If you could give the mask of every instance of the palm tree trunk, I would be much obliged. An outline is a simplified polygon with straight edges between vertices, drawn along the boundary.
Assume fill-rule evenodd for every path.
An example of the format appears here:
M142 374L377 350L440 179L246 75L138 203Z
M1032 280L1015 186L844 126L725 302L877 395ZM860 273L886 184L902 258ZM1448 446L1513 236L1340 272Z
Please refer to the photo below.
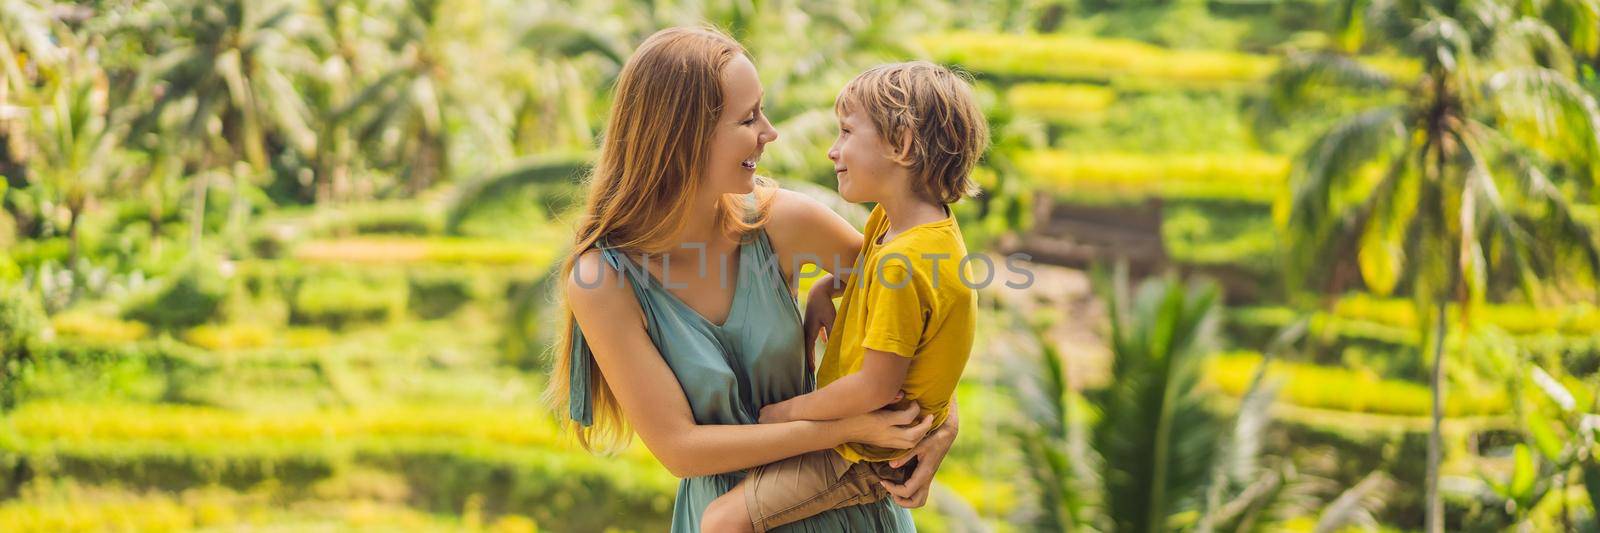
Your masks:
M72 288L69 301L75 302L81 294L84 278L79 267L80 251L80 222L82 214L82 206L77 206L70 210L68 230L69 248L67 269L72 280Z
M1444 406L1442 381L1444 361L1444 340L1446 332L1446 322L1447 298L1440 297L1437 301L1434 315L1433 366L1430 381L1432 399L1431 428L1428 443L1426 478L1426 530L1430 533L1443 533L1443 511L1439 488L1439 472L1441 463L1442 445L1441 425Z
M204 220L206 205L206 195L209 188L209 172L203 171L195 177L195 191L193 196L194 202L191 214L191 228L190 247L191 251L198 251L202 243Z

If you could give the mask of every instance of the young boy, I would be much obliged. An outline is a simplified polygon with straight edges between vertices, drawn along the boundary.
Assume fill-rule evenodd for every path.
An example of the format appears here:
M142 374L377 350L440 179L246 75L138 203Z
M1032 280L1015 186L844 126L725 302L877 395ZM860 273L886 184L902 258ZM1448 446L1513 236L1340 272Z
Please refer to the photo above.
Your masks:
M916 402L935 428L946 421L956 384L970 354L976 310L970 272L962 270L966 253L961 232L947 205L976 192L969 174L988 144L988 129L968 82L943 67L920 61L881 66L863 73L847 84L835 102L841 133L829 152L845 201L877 203L865 227L863 249L845 286L818 373L819 390L762 408L760 422L838 419L879 409L890 403ZM763 531L834 509L874 502L888 496L882 481L903 484L917 465L914 457L897 468L890 465L910 451L850 443L756 468L731 491L712 502L702 517L702 531ZM812 287L807 314L832 315L832 299L840 290L830 275Z

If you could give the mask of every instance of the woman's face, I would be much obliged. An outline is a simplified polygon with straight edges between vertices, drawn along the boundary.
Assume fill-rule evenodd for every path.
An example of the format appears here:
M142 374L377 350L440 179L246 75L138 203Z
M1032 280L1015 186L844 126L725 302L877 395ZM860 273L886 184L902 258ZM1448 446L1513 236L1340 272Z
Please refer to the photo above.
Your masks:
M766 145L777 138L777 132L764 114L762 103L763 90L754 66L748 58L741 54L733 58L724 68L721 77L721 84L724 106L710 141L707 182L710 192L718 194L743 194L753 191L756 166Z

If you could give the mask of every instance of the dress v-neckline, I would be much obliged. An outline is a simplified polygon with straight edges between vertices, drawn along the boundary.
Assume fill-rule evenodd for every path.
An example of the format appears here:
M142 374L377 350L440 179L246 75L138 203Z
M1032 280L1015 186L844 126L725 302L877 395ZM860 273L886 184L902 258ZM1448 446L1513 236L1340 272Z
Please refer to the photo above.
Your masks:
M735 281L733 290L727 308L727 315L721 324L714 323L683 300L649 271L647 265L639 265L644 274L656 288L660 289L673 302L695 317L703 324L717 330L726 329L739 315L740 297L744 284L744 278L742 272L746 266L747 259L745 252L750 243L741 240L736 249L740 263L734 270ZM633 261L630 256L628 260Z

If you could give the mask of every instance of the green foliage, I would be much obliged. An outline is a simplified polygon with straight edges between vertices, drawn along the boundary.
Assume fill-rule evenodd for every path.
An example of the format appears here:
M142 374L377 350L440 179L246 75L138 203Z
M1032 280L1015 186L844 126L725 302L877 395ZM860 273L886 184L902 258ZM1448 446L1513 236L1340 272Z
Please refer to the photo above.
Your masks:
M1257 152L1263 149L1249 126L1247 93L1240 91L1195 91L1153 90L1155 91L1117 94L1116 103L1099 114L1096 122L1069 124L1051 139L1054 145L1078 152L1104 152L1223 154ZM1293 132L1283 136L1293 138Z
M1127 6L1099 15L1103 25L1102 33L1179 49L1197 49L1228 50L1237 49L1244 34L1252 27L1272 25L1263 21L1252 25L1246 21L1212 16L1209 2L1168 2L1159 7L1141 7Z
M1054 84L1037 83L1012 85L1005 94L1007 104L1020 116L1033 117L1052 122L1074 123L1092 121L1103 116L1104 112L1113 105L1117 98L1116 92L1103 86L1080 84Z
M141 321L155 328L167 331L178 331L218 318L223 303L228 294L229 285L212 261L196 257L152 288L134 296L123 308L122 314L124 318Z
M1328 410L1422 417L1427 416L1431 408L1431 396L1427 386L1420 383L1383 378L1370 372L1337 367L1329 367L1297 362L1274 361L1268 371L1268 375L1283 382L1280 398L1291 405ZM1218 356L1207 365L1207 380L1228 394L1237 397L1243 396L1261 359L1259 354L1239 352ZM1446 413L1453 417L1509 414L1510 403L1503 391L1477 391L1455 386L1447 396Z
M448 316L477 297L476 281L471 273L454 270L414 270L408 274L408 308L411 312L424 319L436 319Z
M564 319L557 315L559 308L550 304L555 301L557 268L552 266L533 279L514 280L507 285L505 294L509 304L507 324L500 342L502 361L519 368L530 370L543 370L546 366L546 349L555 342L559 327L564 326Z
M36 268L47 263L66 264L71 244L69 240L64 238L52 238L48 239L25 239L7 251L13 262L23 269Z
M438 234L443 228L443 224L436 212L425 204L417 202L379 202L337 209L327 213L319 213L314 224L314 233L318 235L344 236L377 234L390 235L425 235Z
M1283 158L1266 154L1171 154L1156 156L1125 153L1086 153L1059 151L1040 151L1021 155L1017 164L1025 173L1034 177L1042 187L1062 198L1083 202L1132 202L1152 198L1235 201L1270 203L1282 189L1289 162Z
M1206 482L1220 440L1219 425L1207 409L1197 388L1216 328L1219 292L1215 286L1206 284L1188 286L1172 278L1145 281L1130 295L1123 272L1112 286L1103 288L1111 315L1112 380L1108 388L1091 398L1102 409L1092 439L1106 466L1104 481L1108 511L1119 531L1154 531L1167 528L1168 520L1196 498Z
M1213 266L1238 266L1262 274L1275 272L1280 258L1276 233L1272 229L1270 212L1258 204L1197 202L1193 203L1173 202L1163 205L1161 234L1163 244L1172 260L1181 264Z
M316 325L337 329L355 324L387 321L403 308L405 300L405 286L397 280L380 277L369 278L353 275L329 275L306 279L293 295L289 317L290 323Z
M576 189L593 156L587 153L574 154L553 154L530 159L515 165L509 170L465 183L457 190L449 208L444 227L452 233L459 233L477 213L510 200L524 198L523 192L535 192L544 213L556 214L565 211L577 196ZM524 208L521 214L525 219L528 215Z
M25 357L39 341L42 331L49 324L36 296L18 286L10 285L0 285L0 353L4 354L8 360L12 357Z
M1095 38L1057 34L1034 35L954 33L922 37L917 39L938 61L960 64L968 69L994 76L1016 78L1110 81L1116 83L1174 83L1190 87L1213 87L1262 79L1272 71L1276 61L1270 57L1224 52L1189 50L1171 50L1132 40Z
M186 383L200 376L206 365L202 354L191 348L170 340L107 343L75 340L65 340L41 344L36 351L32 361L11 382L13 399L18 402L46 399L71 399L81 401L144 401L183 400L183 391Z
M21 395L23 375L33 361L44 328L48 326L44 312L35 295L16 286L0 283L0 410L13 406Z
M57 338L103 344L112 344L138 341L146 337L150 329L142 322L121 320L86 310L69 310L52 316L50 322Z
M269 485L287 495L309 496L317 484L354 469L371 468L395 473L405 481L415 505L438 512L458 512L471 498L480 498L483 512L524 514L544 523L560 523L591 531L611 526L659 529L666 522L676 481L651 460L641 457L597 457L556 444L555 427L542 414L519 408L513 412L457 408L394 408L370 411L305 413L292 417L252 415L207 408L44 404L31 408L16 420L17 440L0 443L0 464L7 465L6 483L26 482L30 477L67 477L90 483L117 483L134 488L175 490L219 484L239 491Z
M555 258L557 251L550 246L533 242L533 238L557 236L555 226L541 225L538 231L520 235L528 241L505 241L450 238L361 237L345 239L308 241L295 246L293 259L306 263L364 264L381 265L410 263L503 266L523 268L543 266Z

